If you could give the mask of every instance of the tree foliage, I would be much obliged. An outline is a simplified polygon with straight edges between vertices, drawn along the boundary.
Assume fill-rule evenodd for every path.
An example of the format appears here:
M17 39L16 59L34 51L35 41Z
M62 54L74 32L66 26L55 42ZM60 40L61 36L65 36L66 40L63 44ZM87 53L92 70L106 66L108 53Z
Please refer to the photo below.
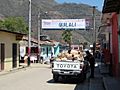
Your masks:
M71 48L72 35L71 30L65 30L62 34L62 38L68 45L69 43L69 48Z
M0 27L1 29L5 29L10 31L22 33L27 33L28 32L28 28L27 24L26 24L24 19L21 17L10 17L6 18L4 20L0 20Z

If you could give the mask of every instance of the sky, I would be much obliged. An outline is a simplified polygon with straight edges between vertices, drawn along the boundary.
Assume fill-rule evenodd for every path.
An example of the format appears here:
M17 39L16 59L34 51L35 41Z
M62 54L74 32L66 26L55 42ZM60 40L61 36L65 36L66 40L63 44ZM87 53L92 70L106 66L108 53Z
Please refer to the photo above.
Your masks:
M101 11L102 11L103 3L104 0L54 0L57 1L59 3L66 3L64 2L69 3L80 3L87 4L91 6L96 6L97 9Z

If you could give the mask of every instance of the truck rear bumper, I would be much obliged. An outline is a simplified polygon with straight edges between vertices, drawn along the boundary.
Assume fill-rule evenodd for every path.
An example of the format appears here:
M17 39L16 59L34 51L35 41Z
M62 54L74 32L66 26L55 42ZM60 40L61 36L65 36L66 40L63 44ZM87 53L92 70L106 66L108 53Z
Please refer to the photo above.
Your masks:
M80 70L70 71L66 71L56 70L52 70L52 73L56 75L67 75L72 76L76 76L81 74L81 71Z

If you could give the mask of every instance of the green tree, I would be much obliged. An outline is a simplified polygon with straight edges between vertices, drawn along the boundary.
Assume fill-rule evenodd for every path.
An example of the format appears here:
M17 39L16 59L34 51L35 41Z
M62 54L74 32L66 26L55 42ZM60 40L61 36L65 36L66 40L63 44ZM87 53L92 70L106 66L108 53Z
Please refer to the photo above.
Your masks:
M27 24L26 24L24 19L21 17L7 17L9 18L5 18L5 19L0 21L0 28L10 30L8 31L12 31L22 33L27 33L28 32L28 28Z
M0 29L3 29L4 25L4 24L3 20L0 20Z
M71 49L71 47L72 35L71 30L65 30L62 34L62 38L68 45L69 43L69 49Z

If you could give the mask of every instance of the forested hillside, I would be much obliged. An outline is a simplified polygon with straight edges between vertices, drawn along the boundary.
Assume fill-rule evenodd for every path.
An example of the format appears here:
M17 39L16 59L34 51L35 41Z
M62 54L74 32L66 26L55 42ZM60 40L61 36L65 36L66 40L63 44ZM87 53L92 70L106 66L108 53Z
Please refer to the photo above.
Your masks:
M60 4L57 3L53 0L32 0L32 36L37 38L37 28L38 16L38 12L42 13L41 14L41 19L45 19L43 18L50 19L58 19L63 18L68 19L79 19L83 18L87 19L90 23L89 30L85 31L87 30L82 31L74 30L72 31L73 37L73 43L84 42L92 42L93 36L93 32L92 28L93 26L92 24L93 20L92 15L93 17L93 10L92 6L87 5L83 4L68 3ZM28 16L29 8L28 10L29 4L29 0L0 0L0 16L1 18L13 16L19 16L24 17L27 23L28 23ZM62 41L61 39L61 35L63 31L56 31L50 30L48 31L42 31L43 34L45 34L49 35L51 39L54 39L58 41ZM97 10L95 10L96 25L96 29L98 29L98 27L100 24L100 18L101 12Z

